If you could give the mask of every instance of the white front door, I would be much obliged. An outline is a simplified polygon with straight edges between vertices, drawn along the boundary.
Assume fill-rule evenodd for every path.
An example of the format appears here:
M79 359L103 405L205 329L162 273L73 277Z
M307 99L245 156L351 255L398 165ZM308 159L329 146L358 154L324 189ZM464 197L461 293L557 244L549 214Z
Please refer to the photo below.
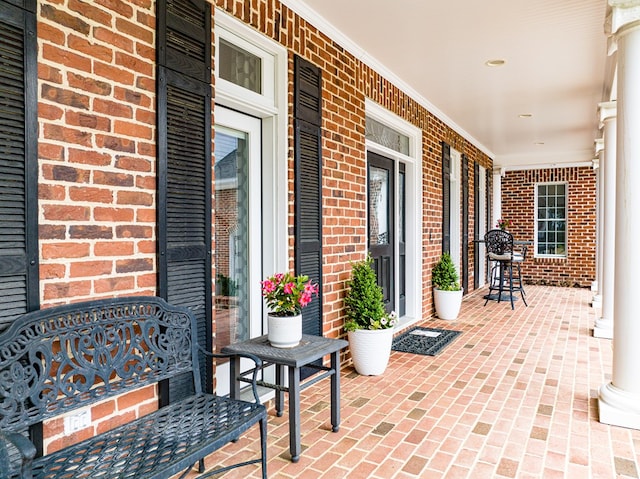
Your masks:
M261 255L261 120L220 106L215 108L215 149L214 186L213 261L215 276L215 289L213 319L215 326L214 348L219 351L226 345L262 335L262 300L259 287L262 267ZM216 369L216 392L221 395L229 393L229 364L219 364Z

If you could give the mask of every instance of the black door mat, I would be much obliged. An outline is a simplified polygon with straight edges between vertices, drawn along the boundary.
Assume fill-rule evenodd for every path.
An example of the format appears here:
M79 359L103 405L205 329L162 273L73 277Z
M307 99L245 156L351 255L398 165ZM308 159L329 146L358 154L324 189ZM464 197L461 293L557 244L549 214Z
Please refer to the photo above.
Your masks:
M439 353L457 337L462 332L458 331L434 328L416 327L394 338L392 345L392 350L397 351L423 355L435 356Z

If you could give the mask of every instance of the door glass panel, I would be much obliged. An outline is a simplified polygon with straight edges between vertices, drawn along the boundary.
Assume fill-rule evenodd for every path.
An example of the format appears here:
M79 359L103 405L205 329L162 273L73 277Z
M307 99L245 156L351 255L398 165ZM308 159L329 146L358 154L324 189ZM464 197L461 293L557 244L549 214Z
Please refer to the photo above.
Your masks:
M217 126L215 140L215 221L214 225L216 286L215 302L216 334L216 349L219 350L228 344L243 340L249 339L249 330L247 305L249 304L248 260L249 242L248 228L249 224L248 217L249 194L248 187L248 133Z
M388 195L389 187L389 174L388 170L371 166L369 172L370 173L369 180L369 209L370 207L369 216L370 246L383 245L389 244L389 199Z

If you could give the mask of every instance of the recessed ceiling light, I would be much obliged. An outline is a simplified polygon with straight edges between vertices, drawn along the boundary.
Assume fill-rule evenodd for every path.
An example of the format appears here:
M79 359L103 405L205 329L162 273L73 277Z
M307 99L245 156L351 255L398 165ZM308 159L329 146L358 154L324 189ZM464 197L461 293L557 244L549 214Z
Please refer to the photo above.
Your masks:
M494 67L503 66L506 62L506 60L502 59L490 59L492 60L487 60L485 63L486 66L490 67Z
M535 144L533 145L540 146L541 146L545 144L543 141L537 141L533 143Z
M518 114L519 118L531 118L532 116L532 114L528 113L524 113L526 114Z

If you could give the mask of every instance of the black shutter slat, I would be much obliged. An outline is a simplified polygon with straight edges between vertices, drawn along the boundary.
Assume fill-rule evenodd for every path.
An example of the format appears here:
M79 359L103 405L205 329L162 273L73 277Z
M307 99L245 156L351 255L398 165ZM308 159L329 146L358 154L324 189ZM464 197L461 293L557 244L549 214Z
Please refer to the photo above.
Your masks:
M210 83L211 75L211 7L207 2L200 0L159 0L158 5L158 63L161 65L203 82Z
M443 203L442 226L442 252L450 252L450 217L451 213L450 208L450 173L451 163L450 146L444 142L442 144L442 193Z
M322 97L321 90L321 72L319 68L300 57L295 56L295 109L294 114L296 119L306 121L313 125L321 126L322 111L321 102Z
M462 259L461 257L462 264L461 281L463 289L463 294L467 294L469 291L468 282L469 284L469 236L468 232L469 228L469 164L467 156L463 154L462 157L462 169L461 173L462 187Z
M158 100L158 205L159 295L174 304L187 307L194 313L198 324L197 341L208 351L212 351L211 295L211 88L211 5L203 0L159 0L157 4ZM184 377L161 385L161 403L179 398L191 392L190 378ZM204 390L213 391L213 365L203 357L200 363Z
M322 78L320 69L303 58L295 56L294 110L295 120L295 261L297 274L307 275L320 286L320 297L303 310L303 333L322 336L322 183L321 82ZM311 372L305 370L302 375L307 376Z

